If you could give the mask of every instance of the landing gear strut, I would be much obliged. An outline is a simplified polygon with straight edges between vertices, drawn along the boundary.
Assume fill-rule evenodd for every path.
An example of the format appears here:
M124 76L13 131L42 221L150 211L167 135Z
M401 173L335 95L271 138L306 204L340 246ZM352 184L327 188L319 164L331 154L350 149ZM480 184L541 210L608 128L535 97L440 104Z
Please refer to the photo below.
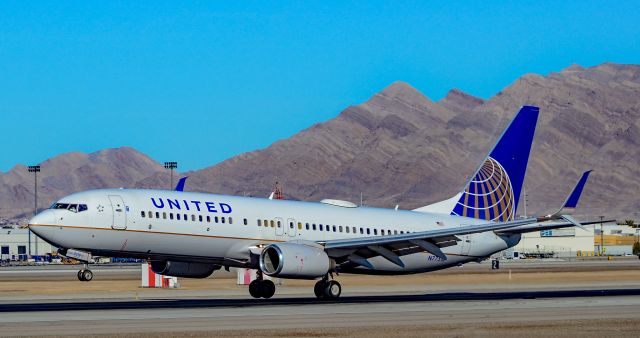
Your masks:
M88 264L84 264L84 268L78 271L77 276L80 281L90 282L93 278L93 274L92 271L88 269Z
M319 299L323 299L330 300L339 298L341 294L341 284L334 280L330 280L328 275L322 279L315 284L314 289L315 296Z
M249 292L252 297L257 298L267 298L265 299L271 298L274 294L276 289L275 285L271 280L263 279L262 271L258 270L257 272L256 279L252 281L249 285Z

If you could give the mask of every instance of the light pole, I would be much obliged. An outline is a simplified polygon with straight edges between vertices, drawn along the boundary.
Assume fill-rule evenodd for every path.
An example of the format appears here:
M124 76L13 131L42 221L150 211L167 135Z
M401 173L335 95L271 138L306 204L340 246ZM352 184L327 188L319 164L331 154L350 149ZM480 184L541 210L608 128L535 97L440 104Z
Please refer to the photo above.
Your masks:
M41 169L40 165L35 165L33 166L28 166L28 172L33 173L34 173L34 216L37 215L38 210L37 205L37 173L41 171ZM28 245L29 255L30 257L32 252L31 247L31 231L29 228L28 233ZM35 237L34 240L35 247L35 251L36 257L38 254L38 250L37 237Z
M170 189L168 190L172 190L174 189L173 182L173 170L177 168L178 167L177 162L173 161L169 161L171 162L164 162L164 168L166 169L170 169Z
M604 216L600 216L601 226L601 235L600 256L602 256L604 252L604 237L603 220Z

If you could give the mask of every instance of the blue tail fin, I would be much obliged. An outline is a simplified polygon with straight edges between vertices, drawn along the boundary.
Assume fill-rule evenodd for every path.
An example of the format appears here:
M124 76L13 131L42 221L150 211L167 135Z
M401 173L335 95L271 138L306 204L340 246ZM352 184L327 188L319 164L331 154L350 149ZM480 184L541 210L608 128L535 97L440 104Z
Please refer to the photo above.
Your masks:
M459 198L450 214L494 221L509 221L515 218L519 197L523 184L539 112L539 108L532 106L523 106L503 133L481 166L462 192L458 194Z

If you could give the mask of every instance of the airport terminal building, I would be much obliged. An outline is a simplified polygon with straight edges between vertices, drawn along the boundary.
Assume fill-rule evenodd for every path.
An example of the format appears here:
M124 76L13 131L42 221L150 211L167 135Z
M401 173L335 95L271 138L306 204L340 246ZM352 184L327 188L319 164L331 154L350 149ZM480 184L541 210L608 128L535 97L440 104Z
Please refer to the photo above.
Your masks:
M12 227L5 227L0 230L0 260L4 262L9 261L27 261L29 257L29 230L24 228ZM32 233L31 236L31 256L45 256L52 253L56 249Z
M550 258L554 257L559 258L594 255L595 251L594 240L594 226L586 226L586 231L578 228L571 228L547 230L523 234L520 243L512 249L515 252L530 258Z

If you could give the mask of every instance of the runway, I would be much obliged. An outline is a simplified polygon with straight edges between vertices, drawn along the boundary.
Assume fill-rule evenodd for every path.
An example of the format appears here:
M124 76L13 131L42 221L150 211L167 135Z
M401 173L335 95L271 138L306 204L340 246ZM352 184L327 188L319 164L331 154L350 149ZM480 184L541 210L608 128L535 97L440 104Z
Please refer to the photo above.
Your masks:
M487 337L504 336L528 336L635 337L640 329L640 263L636 258L613 261L597 260L588 261L506 262L501 270L491 270L487 263L470 265L427 274L385 277L342 275L337 278L343 285L343 297L336 301L317 301L312 294L313 281L285 281L272 299L252 299L247 294L246 286L235 286L235 274L224 272L202 280L181 279L182 287L178 289L140 289L139 284L139 268L128 266L95 266L96 279L88 284L74 278L76 266L0 268L0 336L116 336L121 337L228 336L235 337L258 336L311 336L316 337L339 336L374 337L431 335L440 337L467 336Z
M11 336L68 335L114 335L125 336L158 335L169 336L198 335L239 336L264 335L268 336L289 335L333 336L338 335L361 336L384 336L395 335L422 336L426 332L438 332L438 336L455 336L472 334L476 336L497 336L504 329L509 337L518 334L556 336L607 336L606 331L618 337L635 335L640 327L640 289L619 290L544 292L527 292L447 294L421 295L348 297L332 303L318 302L311 299L277 299L264 301L231 299L227 300L190 300L127 302L101 302L90 305L86 303L59 303L39 309L42 304L31 304L13 310L31 312L4 312L0 318L0 333ZM9 311L9 305L3 305L3 311Z

